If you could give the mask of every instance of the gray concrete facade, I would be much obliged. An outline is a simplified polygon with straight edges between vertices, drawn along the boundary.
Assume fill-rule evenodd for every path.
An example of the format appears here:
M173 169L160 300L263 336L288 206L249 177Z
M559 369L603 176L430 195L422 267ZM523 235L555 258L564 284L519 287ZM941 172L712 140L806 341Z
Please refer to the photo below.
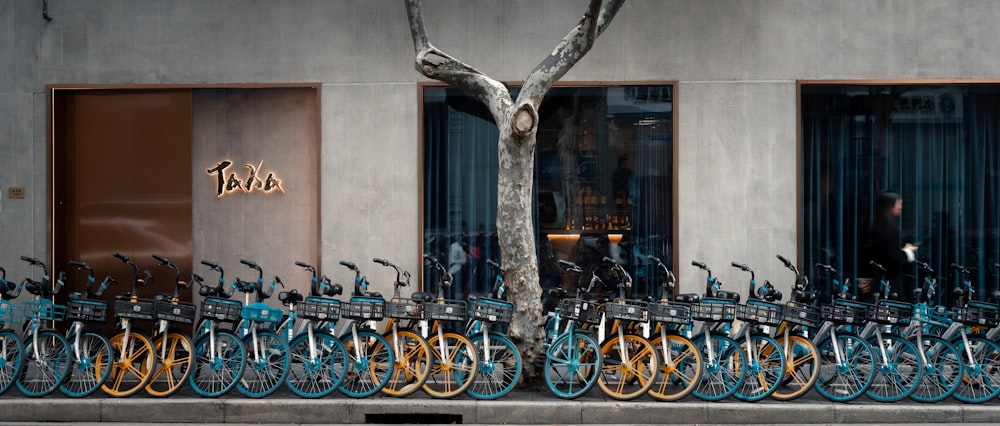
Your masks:
M413 68L413 49L401 0L331 1L277 0L48 0L50 21L43 20L41 0L0 0L0 263L13 278L30 272L18 255L47 256L47 84L116 85L204 85L312 82L321 83L320 257L322 269L342 280L350 276L336 266L339 259L391 258L410 271L420 270L418 82L426 81ZM791 277L773 257L777 253L794 256L797 243L797 81L820 80L995 79L1000 69L1000 2L954 0L630 0L590 53L561 81L566 82L677 82L676 117L677 274L684 289L699 289L701 272L686 266L693 259L724 265L735 259L747 263L786 292ZM582 15L587 0L425 0L425 16L432 43L499 80L520 82ZM372 282L388 283L394 278L387 269L369 266ZM8 199L9 186L26 187L25 199ZM741 277L720 273L722 281L736 283ZM271 241L274 250L293 250L279 241Z

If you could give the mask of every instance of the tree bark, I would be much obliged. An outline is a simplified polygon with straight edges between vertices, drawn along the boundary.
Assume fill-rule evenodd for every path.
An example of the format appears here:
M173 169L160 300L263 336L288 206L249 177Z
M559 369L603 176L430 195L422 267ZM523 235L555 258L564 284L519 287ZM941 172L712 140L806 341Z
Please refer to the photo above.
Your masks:
M429 41L424 24L420 0L404 0L416 57L416 69L423 75L459 88L486 105L499 129L499 156L497 230L501 251L508 297L515 307L509 333L522 355L525 381L533 384L541 377L532 360L545 356L542 346L544 333L535 239L532 222L533 178L539 106L548 90L590 50L595 40L608 26L625 0L591 0L587 10L576 26L572 28L556 47L527 77L517 99L513 100L506 86L434 47Z

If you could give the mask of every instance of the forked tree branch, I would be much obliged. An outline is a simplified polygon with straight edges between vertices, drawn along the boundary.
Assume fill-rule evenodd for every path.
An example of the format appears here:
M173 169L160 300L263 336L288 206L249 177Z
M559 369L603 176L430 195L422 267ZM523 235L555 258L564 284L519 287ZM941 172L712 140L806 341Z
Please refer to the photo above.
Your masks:
M560 79L591 49L595 41L603 32L614 18L626 0L595 0L591 0L587 11L576 26L568 32L556 47L529 75L517 99L517 104L531 103L536 109L552 85Z
M501 123L501 117L513 103L509 92L505 85L460 61L433 46L428 40L422 14L421 0L405 0L411 35L413 39L416 58L415 66L418 72L427 77L449 84L466 92L487 106L497 123Z

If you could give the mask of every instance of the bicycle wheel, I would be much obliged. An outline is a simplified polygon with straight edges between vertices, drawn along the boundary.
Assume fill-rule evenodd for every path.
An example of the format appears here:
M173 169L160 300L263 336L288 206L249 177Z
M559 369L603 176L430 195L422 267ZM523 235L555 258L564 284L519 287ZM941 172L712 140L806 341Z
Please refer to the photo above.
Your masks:
M148 384L154 370L156 361L152 343L146 336L133 331L129 333L126 340L126 332L120 332L112 336L109 340L112 349L111 354L111 362L112 368L108 378L102 386L105 393L114 397L127 397L133 395L144 388Z
M194 360L191 341L186 335L175 332L170 332L157 337L155 343L155 351L157 362L157 367L150 381L146 387L146 391L149 395L157 397L165 397L176 393L186 381L192 364Z
M952 396L959 401L970 403L980 403L991 400L1000 394L1000 348L993 342L979 335L967 336L968 343L967 347L960 337L952 341L953 344L959 352L965 365L964 374ZM968 353L972 353L972 358L968 360Z
M790 334L786 343L784 336L779 336L776 340L778 347L782 348L785 358L785 369L782 379L771 396L773 399L786 401L796 399L807 393L814 385L819 374L820 360L816 347L805 337Z
M194 342L194 351L195 357L188 379L189 385L200 395L207 397L218 397L228 392L235 386L238 379L242 376L246 354L241 341L233 334L227 331L215 331L215 338L213 342L209 333L200 337Z
M421 388L429 376L431 361L430 348L426 340L412 330L400 329L394 335L391 331L383 335L390 344L390 348L394 348L395 364L392 372L381 392L391 396L400 397L408 396Z
M651 342L660 357L660 368L653 385L647 393L654 399L662 401L674 401L682 399L692 392L700 380L703 367L703 363L700 351L690 340L681 335L669 335L658 337Z
M427 394L435 398L451 398L459 395L466 391L472 384L472 380L462 380L477 374L478 367L478 359L476 351L469 339L460 334L452 332L445 332L441 334L434 334L427 341L431 351L432 364L429 377L422 387ZM438 338L443 335L443 339Z
M471 338L472 344L476 351L479 363L476 375L472 379L472 384L465 392L474 398L484 400L491 400L500 398L510 392L517 384L521 375L522 361L520 354L515 345L505 336L494 333L489 333L489 359L485 359L485 338L480 332ZM462 377L461 380L468 380L468 377Z
M25 396L34 397L44 396L56 390L65 379L71 367L71 360L69 350L69 345L63 336L52 330L43 330L38 332L36 337L24 343L23 366L17 381L17 387Z
M66 381L60 387L60 391L69 397L83 397L91 394L100 388L109 376L112 367L110 342L103 336L92 331L81 331L80 336L70 336L68 340L70 344L70 356L73 362L73 366L69 371Z
M906 398L915 390L921 379L923 372L922 362L915 346L906 339L898 335L890 334L884 334L882 340L885 352L885 358L879 344L878 338L874 336L867 340L873 351L875 366L875 374L871 384L866 391L867 396L877 401L884 402L894 402Z
M815 383L815 387L820 394L829 400L837 402L845 402L855 399L863 394L871 383L874 376L875 363L872 349L862 338L849 334L838 334L836 343L840 354L839 359L834 349L833 340L827 336L817 347L820 358L820 371Z
M318 398L328 395L339 387L344 377L347 359L345 349L340 340L325 332L312 331L313 343L310 344L309 333L303 333L295 337L289 345L289 356L290 360L289 371L286 377L286 384L297 395L308 398Z
M237 389L243 394L252 398L260 398L271 394L284 382L288 372L289 364L289 345L275 333L267 331L258 331L256 343L251 335L246 336L242 342L246 351L245 366L241 378L237 382Z
M571 332L562 334L555 339L546 351L545 368L544 375L546 383L550 389L556 396L566 399L574 399L588 392L596 383L602 364L602 359L599 346L589 335L577 332Z
M745 355L736 342L726 336L714 334L708 339L702 334L694 339L693 343L698 347L702 357L704 367L701 379L692 393L700 399L707 401L716 401L724 399L734 394L745 379Z
M743 382L737 389L735 396L742 401L754 402L759 401L771 395L778 387L782 381L785 368L785 355L775 340L767 336L759 334L752 334L748 343L745 338L740 341L740 347L746 355L744 366L746 371L746 375ZM755 352L756 356L750 356L751 351Z
M935 402L943 400L951 395L959 385L963 377L963 366L961 355L955 347L943 339L937 336L922 336L918 346L914 337L911 341L926 357L927 361L923 368L923 374L919 383L909 398L921 402Z
M390 349L388 342L380 335L370 330L357 330L357 347L352 333L347 333L342 340L347 358L346 366L343 380L339 388L343 394L354 398L366 397L379 392L386 384L393 371L394 355Z
M602 364L601 373L598 377L598 386L609 397L619 400L631 400L643 395L652 387L659 369L659 359L653 346L649 341L641 336L632 334L623 334L620 338L616 335L604 343L601 348L602 356Z
M20 340L13 331L6 329L0 329L0 395L4 394L16 381L21 369L24 356L23 348Z

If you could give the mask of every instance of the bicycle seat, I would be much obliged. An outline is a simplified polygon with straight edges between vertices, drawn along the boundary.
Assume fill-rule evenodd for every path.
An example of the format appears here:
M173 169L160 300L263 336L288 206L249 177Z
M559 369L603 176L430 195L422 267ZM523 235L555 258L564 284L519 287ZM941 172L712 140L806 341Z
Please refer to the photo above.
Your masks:
M654 297L652 296L646 296L642 298L641 301L649 303L651 303L654 301Z
M380 292L379 292L362 291L362 297L375 298L382 298L382 296Z
M68 296L69 299L84 299L84 297L83 293L79 292L71 292Z
M738 293L721 290L716 293L716 297L721 299L725 299L732 300L738 304L740 300L740 294Z
M815 300L815 294L801 290L793 290L793 300L796 302L810 304Z
M428 302L433 301L435 297L432 293L426 292L414 292L411 297L414 300L421 302Z
M552 296L558 298L563 298L567 296L567 291L560 287L556 287L558 288L551 288L546 291L549 296Z
M685 294L679 294L675 296L674 301L681 303L696 303L700 302L700 295L696 293L687 293Z
M278 298L283 304L296 304L304 300L303 296L296 290L292 289L294 290L280 292Z

